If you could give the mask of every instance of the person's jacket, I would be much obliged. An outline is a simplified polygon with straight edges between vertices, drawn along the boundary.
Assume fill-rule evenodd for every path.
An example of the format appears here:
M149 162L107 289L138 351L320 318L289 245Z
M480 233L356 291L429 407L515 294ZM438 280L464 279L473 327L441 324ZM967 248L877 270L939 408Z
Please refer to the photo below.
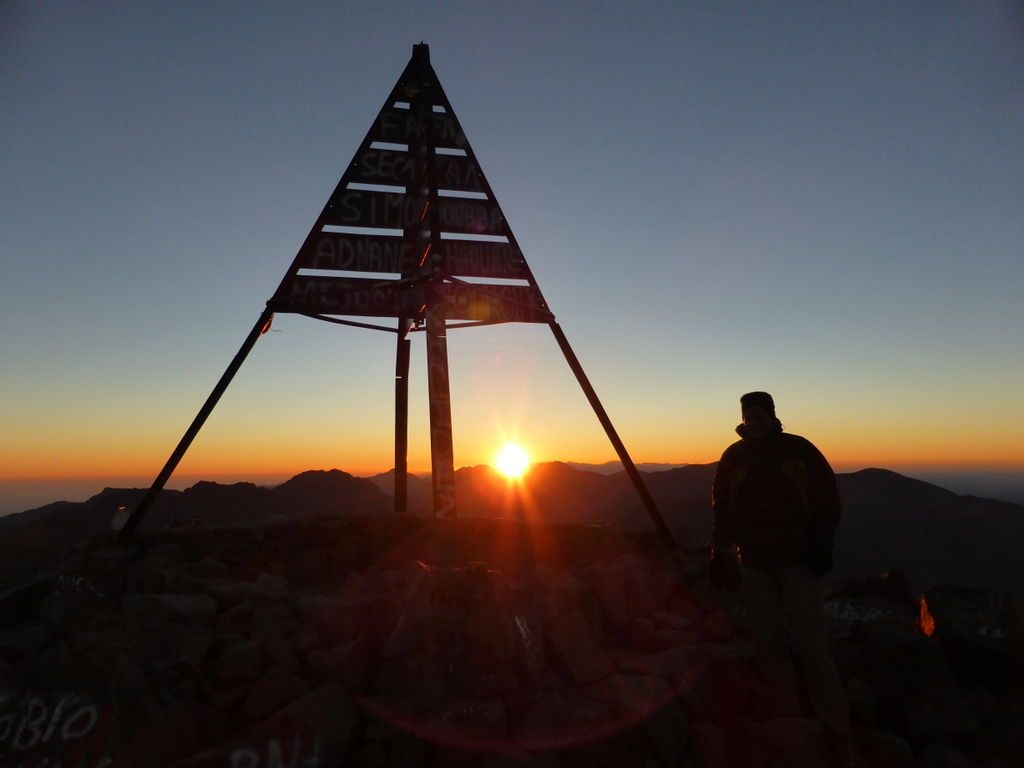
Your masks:
M743 565L762 569L792 566L809 566L818 576L831 568L834 534L839 522L841 507L834 474L827 461L811 442L801 437L777 431L761 438L746 437L741 424L736 430L743 438L725 450L717 468L712 492L713 521L712 542L721 551L736 543Z

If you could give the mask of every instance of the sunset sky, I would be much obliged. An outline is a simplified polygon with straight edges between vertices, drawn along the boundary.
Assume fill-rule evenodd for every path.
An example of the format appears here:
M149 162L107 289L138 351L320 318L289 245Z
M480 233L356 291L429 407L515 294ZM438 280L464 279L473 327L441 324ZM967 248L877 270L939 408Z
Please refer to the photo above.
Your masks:
M713 462L734 436L742 391L771 390L786 429L811 438L840 470L867 466L1024 469L1024 11L1018 2L693 3L154 3L4 2L0 9L0 483L75 477L107 480L155 475L234 353L280 279L410 55L421 40L538 281L636 462ZM392 467L394 336L281 315L255 348L178 471L181 477L253 478L331 467L369 474ZM505 436L518 438L534 458L600 462L615 456L546 326L502 325L449 334L456 466L490 462ZM416 336L411 364L410 469L426 470L429 460L424 340Z

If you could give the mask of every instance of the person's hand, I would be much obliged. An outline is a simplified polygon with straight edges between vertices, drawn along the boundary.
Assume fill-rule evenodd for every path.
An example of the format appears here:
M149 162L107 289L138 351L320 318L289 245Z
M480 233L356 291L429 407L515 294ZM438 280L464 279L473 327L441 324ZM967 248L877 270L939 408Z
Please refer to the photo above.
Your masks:
M825 530L816 532L812 542L811 563L811 570L815 577L820 577L832 569L833 564L834 532Z
M734 585L734 572L736 564L733 555L718 548L712 548L709 566L709 578L713 586L718 589L731 589Z

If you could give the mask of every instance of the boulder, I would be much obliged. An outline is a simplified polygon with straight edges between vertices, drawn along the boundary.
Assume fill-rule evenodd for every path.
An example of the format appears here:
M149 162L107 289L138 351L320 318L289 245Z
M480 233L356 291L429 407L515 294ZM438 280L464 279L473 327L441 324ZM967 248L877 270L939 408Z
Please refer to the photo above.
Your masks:
M537 618L543 628L548 628L559 618L571 610L578 610L586 614L588 607L587 585L569 573L542 564L537 566L531 574L529 582Z
M147 717L130 720L122 715L113 725L114 731L108 753L112 766L125 765L164 765L193 753L200 747L199 732L188 707L177 701L171 701L159 708L149 712Z
M383 658L391 660L408 654L429 652L437 655L445 670L446 684L450 694L466 699L486 698L507 692L517 685L515 672L527 680L537 679L543 666L543 648L536 621L521 610L503 575L480 564L456 568L437 568L418 562L411 574L407 590L400 601L397 619L382 649Z
M650 750L658 759L662 765L675 766L682 764L688 755L689 727L688 719L679 705L673 701L668 702L654 710L642 720L642 729L653 748Z
M562 765L555 753L544 752L514 751L504 752L488 752L483 755L478 768L558 768Z
M828 768L831 760L822 727L816 720L799 718L775 718L764 721L761 731L774 743L783 759L782 765L804 768L812 768L816 766Z
M880 576L874 576L863 580L849 577L834 582L825 589L825 600L845 598L882 600L912 606L916 604L911 592L908 578L903 571L896 569L888 569Z
M730 768L731 764L730 760L726 733L719 725L709 720L700 720L693 723L691 728L694 752L697 759L697 764L703 768Z
M163 626L157 631L138 631L133 636L134 654L145 667L153 667L176 663L182 661L197 667L203 664L213 645L213 633L204 627L173 623Z
M252 639L260 643L263 650L272 663L290 672L295 672L298 668L298 661L295 651L294 644L290 638L292 633L284 631L280 623L261 629L256 629L252 634Z
M944 696L924 699L916 702L909 708L906 714L905 732L910 743L919 750L931 744L948 739L967 740L977 731L980 725L979 718L957 695L950 694Z
M27 654L37 653L52 643L57 639L51 627L45 624L19 624L11 626L0 626L0 657L9 659L16 660Z
M764 719L779 714L781 708L775 689L763 680L752 648L734 649L709 644L701 647L702 658L685 672L687 682L678 692L689 716L694 720L709 719L722 724L734 723L739 719Z
M614 629L624 628L631 618L648 618L665 607L675 586L674 579L669 571L655 564L647 562L635 553L628 552L607 560L603 559L591 564L583 574L597 595L604 613L605 621Z
M441 706L430 711L423 719L423 727L432 734L432 738L468 746L476 744L482 745L506 739L507 711L504 702L497 700L453 700L444 702Z
M851 714L855 720L872 729L876 727L877 721L877 715L874 691L864 681L856 677L852 677L846 681L845 690Z
M564 741L569 742L580 725L579 711L570 704L567 692L557 691L548 691L537 700L525 706L523 712L519 718L519 741L530 747L536 747L552 745Z
M252 719L263 719L308 691L311 687L309 682L277 666L272 666L257 681L248 697L241 706L241 713L246 717Z
M589 698L607 705L616 711L626 715L635 720L647 716L665 706L672 697L673 691L666 681L660 677L643 675L629 675L615 672L601 681L588 685L585 690Z
M579 611L572 611L556 621L548 631L548 647L553 658L568 675L573 682L584 683L598 680L612 672L612 666L601 644L600 636L587 621Z
M886 731L874 730L865 733L863 737L855 739L855 745L863 766L873 768L915 768L915 760L913 751L909 743L900 737Z
M152 594L151 599L156 601L167 607L174 617L193 623L206 624L211 623L217 611L217 603L213 597L203 594Z
M0 593L0 626L11 626L19 623L33 621L39 618L41 602L54 588L54 579L43 578L21 585L12 587Z
M706 612L698 598L688 589L677 588L671 595L664 612L658 612L656 616L670 615L693 624L702 622Z
M665 610L654 613L652 619L656 628L666 628L675 630L686 631L692 629L695 622L693 618L675 613L669 610ZM696 619L699 623L700 618Z
M936 641L912 630L907 630L902 623L866 622L856 627L852 637L856 644L856 676L863 680L874 692L877 721L881 728L896 733L905 733L908 711L920 702L957 696L957 682L947 659Z
M383 644L392 626L395 608L392 600L388 596L370 595L362 598L343 598L319 596L303 599L298 606L300 615L304 621L313 625L327 644L334 645L350 641L364 633L374 645Z
M338 683L328 683L311 691L279 711L263 723L247 732L258 743L267 743L268 737L274 737L281 743L294 743L296 739L307 745L306 751L315 750L319 765L341 765L351 742L357 719L357 709L351 698Z
M257 678L263 672L263 660L261 646L257 641L243 641L234 643L224 650L222 654L211 663L210 670L212 675L216 680L223 681L250 680Z
M1013 620L1010 595L1005 592L944 585L929 588L922 595L919 608L921 629L928 636L938 640L962 683L968 686L1004 681L1009 671L1016 668L1015 651L1011 637Z
M446 693L445 670L437 654L427 651L418 653L405 655L388 661L380 665L371 687L374 692L384 697L408 696L426 707L438 703Z
M308 653L307 660L310 667L317 674L338 680L349 692L363 691L368 681L370 670L369 666L370 650L364 638L360 637L347 643L328 649L313 650Z
M907 604L874 597L848 596L833 596L825 601L824 606L828 636L834 639L850 637L863 624L886 625L889 631L910 637L917 636L917 614L912 604ZM885 627L878 631L887 631Z
M944 742L930 745L922 751L919 761L920 768L978 768L979 764L966 753L955 746Z
M697 646L672 648L652 654L643 655L627 654L617 660L617 666L622 672L659 676L665 679L674 687L690 687L709 657L707 653Z
M191 567L191 572L196 576L203 579L222 578L227 576L230 570L227 565L220 561L209 557L205 557Z
M777 718L759 722L749 722L739 730L733 749L734 763L745 768L830 768L830 760L827 747L820 725L814 720L795 718Z
M649 653L663 649L656 632L653 620L642 618L632 618L626 625L625 632L628 646L631 650L642 653Z

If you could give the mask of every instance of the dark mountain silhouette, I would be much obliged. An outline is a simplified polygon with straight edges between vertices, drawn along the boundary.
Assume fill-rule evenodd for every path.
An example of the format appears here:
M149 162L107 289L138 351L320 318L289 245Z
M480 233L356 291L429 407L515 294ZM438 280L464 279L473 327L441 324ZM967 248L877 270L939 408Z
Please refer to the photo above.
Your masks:
M248 483L222 484L202 481L183 491L166 490L162 492L143 521L144 528L161 528L188 525L222 525L257 524L276 516L336 515L378 513L390 510L393 503L368 480L335 469L328 471L307 471L274 488L267 488ZM17 557L0 557L0 585L49 569L58 564L75 544L106 530L119 507L133 508L143 496L145 489L106 489L82 503L58 502L4 518L5 526L0 529L0 541L4 550L18 553Z
M574 469L602 474L615 474L623 471L623 466L621 462L616 460L611 460L600 464L576 462L566 462L566 464ZM635 465L638 470L645 473L660 472L687 466L686 464L668 463L644 462Z
M275 511L281 514L309 514L342 513L357 510L361 513L372 512L384 512L391 508L391 504L374 483L365 478L359 478L337 469L305 471L269 491L273 499Z
M407 477L407 491L409 512L426 513L430 512L431 486L430 475L422 476L409 473ZM384 494L393 498L395 477L395 471L394 469L366 478L371 482Z
M1024 540L1024 506L957 494L880 468L837 476L844 507L832 579L875 573L892 566L906 570L916 588L946 581L972 586L1020 591L1024 581L1024 560L1018 557L1017 542ZM507 517L642 530L651 528L650 519L625 473L605 474L578 470L563 462L535 464L522 482L511 482L487 465L462 468L456 474L459 514L465 517ZM360 479L339 470L305 472L272 489L246 483L226 485L203 481L184 491L164 491L144 522L145 527L255 523L280 516L381 514L392 510L393 472ZM7 583L54 566L74 544L106 529L118 506L133 506L143 494L141 489L107 489L83 503L59 502L5 518L0 537L6 551L19 553L17 558L0 558L0 580ZM716 465L705 463L645 474L645 481L669 526L682 541L699 545L707 541L710 533L710 488ZM426 515L430 514L431 492L430 479L409 476L409 512Z

